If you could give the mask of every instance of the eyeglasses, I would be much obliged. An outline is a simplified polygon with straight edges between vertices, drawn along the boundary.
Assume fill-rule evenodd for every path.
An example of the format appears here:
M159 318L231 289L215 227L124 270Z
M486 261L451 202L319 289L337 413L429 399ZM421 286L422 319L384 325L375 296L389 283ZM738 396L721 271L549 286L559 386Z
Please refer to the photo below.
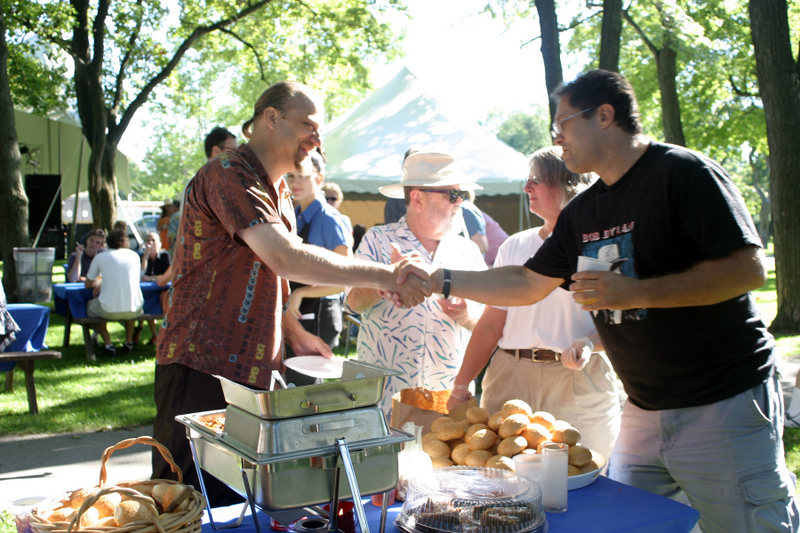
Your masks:
M327 202L332 203L337 201L338 199L337 197L333 196L326 196L325 198Z
M449 199L451 204L455 204L459 198L463 201L466 201L469 196L469 192L453 189L418 189L424 192L429 192L445 194L449 194Z
M562 124L574 117L595 109L595 107L590 107L556 122L553 123L551 131L551 135L553 139L562 134L563 130L562 128Z

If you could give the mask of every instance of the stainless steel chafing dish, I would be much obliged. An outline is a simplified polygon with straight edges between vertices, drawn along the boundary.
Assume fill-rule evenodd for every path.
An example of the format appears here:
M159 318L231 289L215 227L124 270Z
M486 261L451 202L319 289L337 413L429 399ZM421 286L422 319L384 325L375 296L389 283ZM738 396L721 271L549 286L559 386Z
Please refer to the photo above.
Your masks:
M316 385L312 385L267 391L252 389L219 376L215 376L220 380L226 401L244 411L266 420L274 420L340 411L374 405L381 399L387 377L401 375L402 372L353 360L348 360L344 362L341 380Z
M218 376L228 405L226 410L180 415L175 419L186 426L197 468L210 473L247 498L249 503L274 514L330 502L333 509L339 498L354 498L362 526L367 527L360 496L387 492L396 486L398 479L398 455L404 442L413 440L414 436L388 427L383 411L377 404L381 398L387 377L403 373L378 366L349 360L344 362L342 379L321 384L267 391L252 389ZM214 430L206 423L225 416L224 431ZM339 484L341 468L346 471L348 483ZM381 525L382 532L386 516L384 504Z

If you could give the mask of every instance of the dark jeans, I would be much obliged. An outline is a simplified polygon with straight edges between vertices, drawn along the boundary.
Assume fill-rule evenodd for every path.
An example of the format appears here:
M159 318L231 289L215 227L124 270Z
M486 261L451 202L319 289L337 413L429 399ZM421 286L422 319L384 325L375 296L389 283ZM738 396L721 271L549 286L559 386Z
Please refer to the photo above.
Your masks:
M155 401L157 409L153 437L170 451L176 464L183 474L183 484L192 485L199 491L200 486L185 426L174 420L176 415L223 409L227 407L219 381L212 376L180 364L155 365ZM206 473L203 478L207 491L210 507L225 506L244 501L241 497L212 475ZM152 457L153 479L166 479L177 480L177 476L154 447Z
M343 328L342 321L342 304L340 299L324 299L320 298L314 311L315 319L299 321L306 331L318 336L332 348L339 345L339 336ZM293 383L297 386L316 384L322 381L315 378L301 374L287 367L285 376L287 383ZM290 345L285 344L285 355L286 359L296 356Z

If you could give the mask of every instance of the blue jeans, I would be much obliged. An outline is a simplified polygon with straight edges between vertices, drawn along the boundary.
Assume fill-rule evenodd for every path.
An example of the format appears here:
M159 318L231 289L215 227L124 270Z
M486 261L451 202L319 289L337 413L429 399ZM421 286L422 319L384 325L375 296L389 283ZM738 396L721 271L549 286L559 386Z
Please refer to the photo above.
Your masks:
M783 424L783 400L778 376L772 376L760 385L723 401L698 407L656 411L645 411L628 402L623 410L621 430L609 467L609 478L667 497L678 498L684 493L691 506L700 512L699 527L706 533L762 532L769 531L798 532L798 511L794 497L796 480L786 467L782 440Z

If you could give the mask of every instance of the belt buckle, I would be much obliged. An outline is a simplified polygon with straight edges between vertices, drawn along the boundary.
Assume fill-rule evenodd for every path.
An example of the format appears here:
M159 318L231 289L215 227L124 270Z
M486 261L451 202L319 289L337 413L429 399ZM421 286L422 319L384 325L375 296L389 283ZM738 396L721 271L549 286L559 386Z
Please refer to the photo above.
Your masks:
M541 349L532 350L532 360L539 362L547 362L560 361L560 354L552 350Z

